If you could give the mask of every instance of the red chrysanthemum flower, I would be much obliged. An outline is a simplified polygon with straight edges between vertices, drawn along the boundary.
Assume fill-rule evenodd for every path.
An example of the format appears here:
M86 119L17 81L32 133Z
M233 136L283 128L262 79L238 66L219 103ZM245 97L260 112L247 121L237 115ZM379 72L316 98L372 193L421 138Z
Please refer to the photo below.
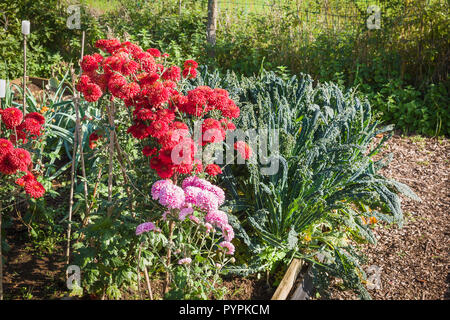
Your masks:
M123 62L121 68L121 73L126 76L136 73L140 66L139 65L136 61L127 59Z
M153 84L159 79L159 75L158 74L153 72L151 73L143 72L145 73L141 73L136 76L139 82L142 86L148 85L152 85Z
M116 50L121 47L121 42L117 39L100 39L95 43L95 47L96 47L102 50L111 54Z
M160 82L156 82L151 86L147 86L143 89L142 94L148 98L148 100L152 106L156 108L160 106L164 103L168 101L170 94L168 89L163 86Z
M141 123L137 123L129 128L127 131L127 133L131 133L133 137L134 137L141 140L144 139L149 136L149 133L145 124Z
M83 91L83 94L86 101L90 102L94 102L98 100L103 94L103 93L101 89L97 84L93 83L88 83Z
M155 154L156 154L157 150L156 148L153 148L149 146L145 146L142 151L142 152L144 156L149 157Z
M184 68L187 69L191 68L192 69L196 69L198 67L198 63L196 61L192 60L186 60L184 64Z
M144 121L153 121L157 119L156 113L152 112L150 109L144 108L138 108L134 110L133 113L136 117L136 119Z
M16 173L19 168L16 164L18 162L14 160L13 151L15 150L13 150L8 153L2 157L0 157L0 172L6 175L10 175Z
M165 80L170 80L176 82L177 82L180 80L181 76L180 77L181 72L180 68L177 66L171 66L163 73L161 77Z
M30 135L40 136L41 134L41 129L42 127L39 121L34 118L27 118L15 129L19 132L20 131L24 131Z
M168 131L169 127L168 123L166 121L160 120L155 120L157 121L153 121L147 128L147 130L152 137L159 138L161 137Z
M188 69L184 69L182 73L183 77L186 78L192 79L196 78L197 74L197 70L195 69L190 68Z
M121 89L122 94L125 98L126 99L132 99L137 96L140 92L140 87L137 83L133 82L123 85Z
M126 42L122 42L122 47L126 48L129 53L136 59L139 55L140 54L144 52L143 49L136 45L128 41L124 41Z
M156 171L158 175L159 175L161 179L167 179L172 177L174 173L174 166L165 163L161 163L161 164L157 170Z
M34 198L38 198L42 197L45 193L45 189L42 185L41 183L40 183L36 180L31 180L25 184L25 190L27 194Z
M11 161L12 165L23 171L27 171L28 166L31 164L31 156L27 150L21 148L17 148L10 152L8 156L9 156L9 161Z
M234 145L234 149L238 151L242 158L243 158L246 160L247 160L251 157L252 153L252 150L248 144L243 141L237 141Z
M76 90L80 92L84 91L84 90L88 84L92 82L90 76L86 74L83 74L79 79L77 84L76 86Z
M1 158L10 152L14 149L13 143L6 139L0 138L0 158Z
M91 133L89 137L89 145L90 149L94 149L97 145L96 141L98 141L102 136L100 135L95 131Z
M215 143L220 142L224 140L226 135L225 131L222 127L220 122L218 120L211 118L206 118L202 124L202 138L201 145L203 146L207 143Z
M125 97L121 89L127 84L127 82L126 78L119 74L113 74L110 78L108 82L108 88L112 95L119 98L125 98Z
M23 115L21 111L16 108L13 107L2 110L1 118L3 122L8 129L12 129L16 127L21 123L23 119Z
M210 175L213 176L215 176L222 173L222 171L220 167L216 164L208 164L205 169L205 172Z
M17 179L17 180L14 182L20 186L24 187L26 184L27 183L31 182L31 181L35 180L35 177L31 172L27 171L25 175Z
M230 98L228 101L228 103L225 107L221 109L222 113L223 116L229 118L235 118L239 117L240 113L240 109L236 105Z
M89 55L85 55L87 56L84 56L81 63L81 67L84 72L91 72L97 70L99 67L99 62L100 62L98 58L94 56Z
M113 71L120 72L122 71L122 66L128 59L128 55L125 53L119 53L112 56L110 56L104 59L102 63L105 73L109 73L110 74L115 72Z
M110 75L105 73L101 74L97 73L98 72L93 72L90 76L92 82L98 85L103 92L107 90L108 86L109 76Z
M33 113L28 113L25 117L25 119L27 119L31 118L36 120L41 125L45 123L45 119L40 113L36 112L31 112Z
M172 111L168 109L161 109L157 111L157 118L160 120L167 122L171 122L175 120L175 113Z
M140 64L142 69L143 70L148 73L154 73L156 70L156 64L155 60L151 54L147 52L141 52L136 58L137 61L141 63Z
M157 58L157 57L161 57L161 53L158 49L154 48L150 48L147 50L145 50L149 53L154 57Z

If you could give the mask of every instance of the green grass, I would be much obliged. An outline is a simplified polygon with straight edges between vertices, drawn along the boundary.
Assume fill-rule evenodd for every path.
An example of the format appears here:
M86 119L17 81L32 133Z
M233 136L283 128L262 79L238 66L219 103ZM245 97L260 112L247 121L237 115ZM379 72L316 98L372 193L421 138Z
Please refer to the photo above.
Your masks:
M116 0L86 0L85 2L87 6L88 6L98 12L103 14L114 10L118 8L120 5L120 1Z

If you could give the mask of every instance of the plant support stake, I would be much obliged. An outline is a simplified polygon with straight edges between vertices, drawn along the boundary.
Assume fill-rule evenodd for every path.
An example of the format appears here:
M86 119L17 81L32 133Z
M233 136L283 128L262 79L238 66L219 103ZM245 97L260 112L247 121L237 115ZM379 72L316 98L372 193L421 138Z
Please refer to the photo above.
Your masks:
M25 20L22 23L23 44L23 55L24 59L23 72L23 113L26 114L26 93L27 85L26 87L27 73L27 56L26 58L27 50L27 37L30 33L30 22Z
M0 300L3 300L3 267L2 248L2 240L1 242L2 236L2 231L1 233L2 227L2 209L1 200L0 203Z
M3 300L3 269L2 250L2 204L0 199L0 300ZM2 109L1 100L3 98L6 96L6 82L4 79L0 79L0 110ZM0 135L1 133L1 122L0 124Z
M0 79L0 110L2 110L2 98L5 98L6 94L6 80L2 79ZM2 125L0 121L0 135L2 132Z

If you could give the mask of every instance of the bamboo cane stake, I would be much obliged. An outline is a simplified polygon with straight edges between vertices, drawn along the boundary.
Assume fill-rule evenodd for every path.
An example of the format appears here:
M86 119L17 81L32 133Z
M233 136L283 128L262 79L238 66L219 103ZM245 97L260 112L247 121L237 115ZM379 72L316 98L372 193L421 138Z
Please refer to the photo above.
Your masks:
M69 203L69 216L68 218L69 222L67 232L66 264L68 265L70 261L70 249L71 227L73 208L73 201L75 178L76 157L77 153L78 145L79 143L80 151L80 156L82 164L82 173L84 180L84 186L86 206L86 214L89 209L88 201L88 197L86 175L84 161L83 149L81 132L80 127L79 110L79 106L78 104L79 100L78 93L75 88L75 74L72 66L72 84L74 91L74 105L76 116L76 120L74 138L73 150L72 155L71 178L70 200ZM83 30L81 45L81 59L84 53L84 45L85 33Z
M78 140L78 136L75 131L74 137L73 150L72 155L71 176L71 182L69 206L69 218L68 216L69 222L67 232L66 258L66 264L69 265L70 259L70 244L71 230L71 226L73 207L74 184L75 178L75 168L76 156ZM66 272L66 277L68 277L68 275Z
M3 300L3 268L2 249L2 240L1 242L2 236L2 205L0 200L0 300Z
M79 104L80 98L79 94L75 89L75 85L73 82L73 86L75 95L74 103L75 107L76 119L77 126L78 128L77 133L79 136L78 140L79 142L80 153L80 157L82 172L85 200L86 209L84 214L87 215L89 210L88 197L88 188L87 183L85 163L84 159L83 140L83 129L80 122L80 117ZM85 35L85 31L82 32L81 52L81 56L80 63L83 58L84 52ZM72 74L72 78L74 82L74 74Z
M114 142L115 142L114 116L114 102L111 102L111 104L108 110L109 128L110 132L109 151L109 156L108 179L108 201L110 204L108 207L107 212L107 216L110 218L113 212L113 206L111 205L112 199L112 195L113 173L113 163L115 146Z
M148 271L146 266L144 266L144 272L147 285L148 293L149 291L149 296L150 300L153 300L153 298L151 286L149 278Z
M138 291L140 299L142 300L142 294L140 286L140 268L140 262L142 246L142 242L139 247L138 258L137 269L138 287Z
M169 239L168 249L166 259L167 263L167 267L169 267L171 260L171 243L173 235L174 225L174 221L171 221L169 227L169 236L168 241ZM168 291L169 289L170 277L170 273L168 269L166 272L166 277L165 279L163 292L165 295Z

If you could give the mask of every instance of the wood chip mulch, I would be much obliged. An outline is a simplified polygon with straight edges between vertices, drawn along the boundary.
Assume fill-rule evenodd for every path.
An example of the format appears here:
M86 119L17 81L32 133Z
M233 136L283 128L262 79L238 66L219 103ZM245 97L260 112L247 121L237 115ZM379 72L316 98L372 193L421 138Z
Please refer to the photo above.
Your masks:
M369 277L372 273L367 271L371 264L381 269L379 280L380 286L369 291L373 299L382 300L423 300L450 299L450 282L449 261L450 235L449 221L450 205L450 186L449 182L450 162L450 140L443 138L402 137L395 135L387 143L381 155L393 153L393 161L380 172L386 176L406 184L421 198L422 202L418 202L402 197L402 207L405 219L404 227L380 225L375 229L377 244L364 246L362 250L369 260L364 268ZM332 299L355 299L358 297L351 292L338 290L339 285L334 285L330 291Z

